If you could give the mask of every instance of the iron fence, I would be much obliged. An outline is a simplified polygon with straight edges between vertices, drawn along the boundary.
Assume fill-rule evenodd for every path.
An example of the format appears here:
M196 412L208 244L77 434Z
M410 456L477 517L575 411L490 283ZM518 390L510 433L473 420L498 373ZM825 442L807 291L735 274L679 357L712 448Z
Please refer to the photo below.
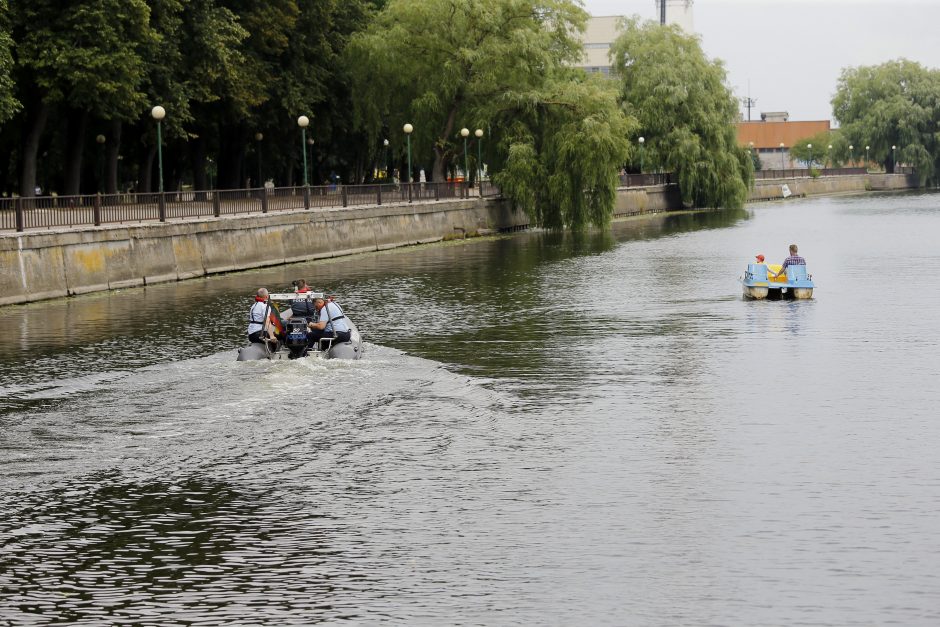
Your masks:
M445 199L465 198L497 195L498 191L489 181L473 188L460 180L436 183L390 183L358 185L334 185L152 193L130 193L94 195L0 198L0 230L27 230L138 223L152 221L180 220L267 213L273 211L308 210L322 210L393 203L433 202Z
M674 178L672 173L646 173L642 174L623 174L619 175L620 187L634 187L661 186L673 184Z
M434 202L444 199L500 196L500 188L485 179L473 187L461 181L414 183L379 183L360 185L334 185L152 193L129 193L94 195L0 198L0 230L21 232L26 230L141 223L154 221L181 220L268 213L273 211L318 210L397 203ZM675 176L671 173L620 174L620 185L624 187L660 186L674 184ZM759 179L810 177L809 169L788 169L784 170L763 170L754 174ZM822 176L866 174L865 168L832 168L819 171ZM898 167L898 173L913 173L912 167Z
M814 172L818 172L817 176L829 176L862 175L867 174L866 168L862 167L848 167L846 168L834 168L812 169L805 168L789 169L775 169L759 170L754 173L755 179L807 178L812 176Z

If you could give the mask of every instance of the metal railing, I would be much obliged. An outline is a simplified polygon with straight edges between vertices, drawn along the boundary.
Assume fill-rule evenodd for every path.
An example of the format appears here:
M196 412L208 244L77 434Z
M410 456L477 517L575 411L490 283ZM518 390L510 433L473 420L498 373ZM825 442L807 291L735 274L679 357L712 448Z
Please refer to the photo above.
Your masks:
M396 183L356 185L330 185L306 187L260 188L229 190L105 194L66 196L0 198L0 231L62 228L136 223L154 221L197 219L296 210L320 210L395 203L434 202L444 199L499 196L499 189L487 180L472 187L459 180L437 183Z
M785 169L773 169L759 170L754 172L754 176L756 180L767 179L800 178L806 178L811 177L813 171L818 172L818 176L829 176L862 175L867 174L866 168L862 167L849 167L845 168L831 168L811 169L807 168Z
M619 175L620 187L635 187L658 186L669 185L674 183L674 177L672 173L646 173L642 174L623 174Z
M318 210L415 202L435 202L439 200L478 197L491 198L500 196L500 188L488 180L483 180L473 187L461 181L415 183L379 183L360 185L334 185L202 191L179 191L159 193L132 193L59 196L0 198L0 231L13 231L136 223L158 221L196 219L298 210ZM620 186L625 187L663 186L676 183L673 173L620 174ZM755 171L755 179L772 179L810 177L810 169L786 169ZM821 168L820 176L866 174L866 168ZM897 173L912 174L914 169L906 166L897 168Z

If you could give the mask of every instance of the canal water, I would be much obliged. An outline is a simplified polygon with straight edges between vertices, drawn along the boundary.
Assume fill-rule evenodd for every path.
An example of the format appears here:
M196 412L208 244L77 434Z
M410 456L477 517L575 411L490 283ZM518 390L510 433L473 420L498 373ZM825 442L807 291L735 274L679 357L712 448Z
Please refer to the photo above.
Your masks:
M908 194L826 198L619 222L607 233L562 236L535 232L468 243L445 244L0 309L6 339L0 347L0 623L242 624L601 625L940 625L940 349L939 195ZM235 363L252 294L259 285L282 290L299 276L338 297L369 340L361 362L300 361ZM746 302L736 279L757 252L779 262L796 241L818 285L814 301Z

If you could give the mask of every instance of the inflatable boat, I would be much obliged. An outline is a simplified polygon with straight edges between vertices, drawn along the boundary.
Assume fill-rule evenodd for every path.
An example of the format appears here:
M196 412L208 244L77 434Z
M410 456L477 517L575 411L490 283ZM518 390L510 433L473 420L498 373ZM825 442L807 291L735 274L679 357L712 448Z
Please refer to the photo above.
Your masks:
M286 306L279 316L283 329L282 338L276 344L266 343L252 343L238 350L237 361L244 361L268 359L294 359L316 355L330 359L360 359L363 353L361 335L352 320L345 316L351 332L350 339L344 342L338 341L330 337L323 338L308 347L307 319L303 317L295 317L290 307ZM273 293L268 296L270 300L276 302L291 302L301 299L313 300L326 297L321 293L311 292L301 293Z
M813 297L814 285L811 275L807 274L806 265L792 265L787 267L786 273L776 277L771 277L770 272L776 273L781 271L781 265L775 264L751 263L740 280L745 298L774 300L781 299L809 299Z

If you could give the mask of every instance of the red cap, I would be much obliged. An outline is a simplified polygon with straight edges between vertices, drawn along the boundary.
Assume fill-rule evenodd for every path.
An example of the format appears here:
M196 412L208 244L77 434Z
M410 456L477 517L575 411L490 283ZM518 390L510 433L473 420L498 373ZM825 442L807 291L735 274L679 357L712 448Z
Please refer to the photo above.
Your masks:
M758 254L757 253L756 258L758 262L764 262L765 258L763 254Z

